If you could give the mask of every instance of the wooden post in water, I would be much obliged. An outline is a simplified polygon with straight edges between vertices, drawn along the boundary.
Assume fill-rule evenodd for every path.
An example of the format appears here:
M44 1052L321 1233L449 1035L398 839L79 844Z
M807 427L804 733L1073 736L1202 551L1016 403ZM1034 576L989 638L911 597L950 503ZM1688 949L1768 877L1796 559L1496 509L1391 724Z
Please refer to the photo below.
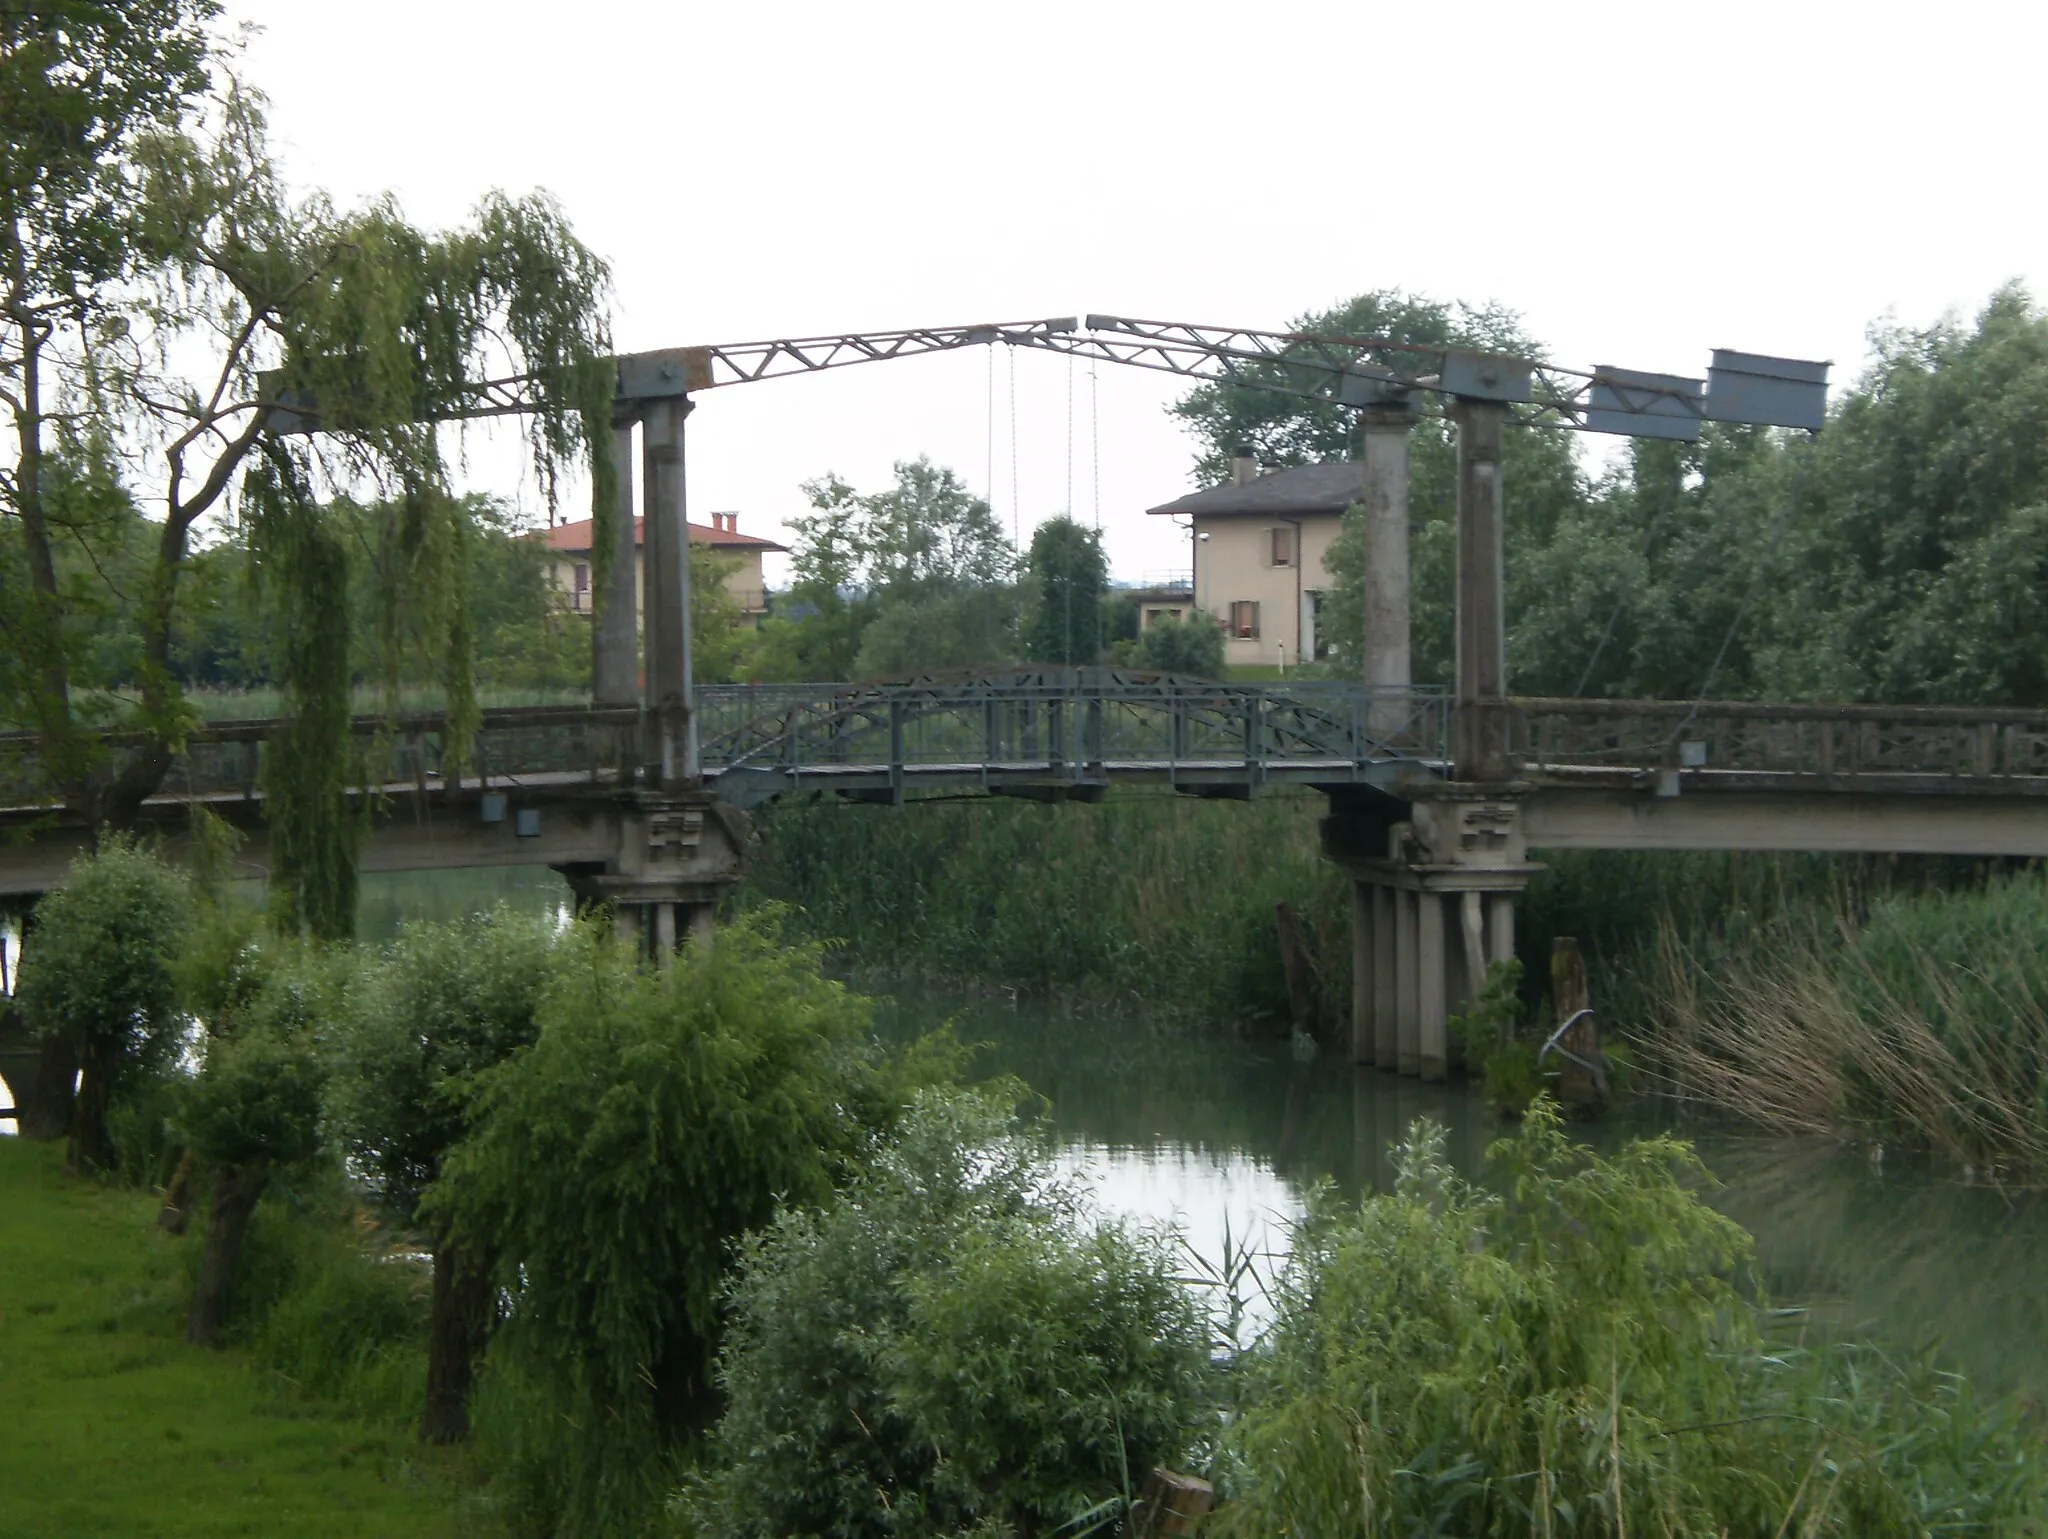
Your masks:
M1292 905L1284 899L1276 902L1276 928L1288 995L1292 1031L1314 1033L1316 1024L1314 973L1302 924Z
M1559 1061L1558 1099L1569 1110L1588 1114L1603 1109L1607 1099L1604 1078L1585 1066L1601 1062L1598 1035L1592 1014L1586 1014L1560 1036L1558 1045L1566 1051ZM1591 1006L1584 959L1577 939L1557 936L1554 941L1551 967L1552 997L1558 1023L1562 1024Z

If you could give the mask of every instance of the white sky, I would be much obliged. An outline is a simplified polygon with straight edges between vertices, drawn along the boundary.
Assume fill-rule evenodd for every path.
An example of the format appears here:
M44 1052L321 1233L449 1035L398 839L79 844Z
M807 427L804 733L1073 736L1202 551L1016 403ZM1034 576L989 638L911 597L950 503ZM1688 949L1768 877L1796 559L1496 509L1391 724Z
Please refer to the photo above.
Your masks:
M458 221L484 189L547 187L616 272L618 343L626 349L1106 311L1206 323L1270 325L1379 285L1513 306L1559 360L1701 375L1712 346L1835 360L1837 382L1858 368L1873 318L1923 324L2017 276L2048 294L2048 201L2037 193L2048 6L2017 4L1528 5L1170 4L523 3L519 0L231 0L230 15L260 23L247 71L273 97L275 134L288 175L348 201L389 188L420 222ZM993 436L987 354L974 351L706 393L690 423L691 510L740 509L742 530L769 534L803 504L797 484L831 469L866 491L887 484L892 460L929 452L1028 528L1069 504L1068 364L1047 354L1016 357L1018 499L1012 500L1009 359L996 356ZM1188 565L1184 537L1141 510L1189 488L1190 445L1160 409L1177 392L1167 377L1106 367L1097 379L1101 522L1118 576ZM1078 517L1097 511L1086 366L1076 376L1071 502ZM502 453L478 453L477 483L533 503Z

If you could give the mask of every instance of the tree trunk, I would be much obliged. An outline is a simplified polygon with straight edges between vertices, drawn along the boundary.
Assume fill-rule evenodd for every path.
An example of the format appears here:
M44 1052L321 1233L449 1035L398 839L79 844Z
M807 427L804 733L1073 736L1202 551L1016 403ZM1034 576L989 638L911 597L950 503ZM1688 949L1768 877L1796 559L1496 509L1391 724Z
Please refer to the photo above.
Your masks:
M64 1037L45 1038L34 1078L21 1097L17 1126L21 1136L48 1142L70 1134L74 1117L74 1090L78 1069L78 1056L75 1043Z
M114 1162L114 1153L107 1121L111 1097L113 1044L88 1032L81 1053L76 1096L72 1108L71 1137L68 1155L69 1163L81 1173L109 1170Z
M196 1289L185 1329L188 1343L210 1346L217 1344L231 1302L233 1282L245 1241L248 1225L266 1184L270 1165L269 1159L258 1159L248 1164L218 1171L213 1179L211 1207Z
M495 1301L490 1264L447 1238L435 1248L426 1395L419 1434L427 1443L448 1444L466 1439L470 1430L468 1406L476 1361L488 1339L494 1321Z
M171 1179L166 1187L157 1220L157 1225L174 1235L182 1235L188 1227L191 1207L191 1184L194 1166L193 1152L189 1146L181 1151Z

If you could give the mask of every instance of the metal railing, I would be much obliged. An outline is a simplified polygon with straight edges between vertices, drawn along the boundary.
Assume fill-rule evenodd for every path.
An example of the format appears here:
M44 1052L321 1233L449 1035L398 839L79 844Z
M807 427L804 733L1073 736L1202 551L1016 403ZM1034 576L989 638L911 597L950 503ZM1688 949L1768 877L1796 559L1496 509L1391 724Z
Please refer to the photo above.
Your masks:
M1602 701L1524 698L1509 700L1511 753L1528 771L1676 768L1829 778L1879 776L2004 778L2048 775L2048 710L2025 708L1772 704L1732 702Z
M1442 762L1448 723L1447 701L1441 690L1374 692L1347 684L1235 685L1126 670L1046 669L863 686L712 686L699 691L699 729L705 770L773 775L794 785L805 780L845 782L851 770L888 769L894 791L914 779L1035 776L1076 782L1135 776L1234 780L1251 786L1274 777L1336 781L1369 778L1387 766Z

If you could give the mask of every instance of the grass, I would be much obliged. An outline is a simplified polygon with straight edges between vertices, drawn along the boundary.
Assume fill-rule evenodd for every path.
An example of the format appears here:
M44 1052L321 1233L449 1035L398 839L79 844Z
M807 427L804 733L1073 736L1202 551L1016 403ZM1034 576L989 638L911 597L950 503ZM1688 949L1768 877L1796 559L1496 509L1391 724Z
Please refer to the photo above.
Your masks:
M0 1442L0 1531L26 1539L66 1536L437 1535L478 1532L480 1525L462 1509L455 1463L421 1449L404 1424L357 1420L314 1398L240 1349L212 1352L186 1347L181 1335L191 1239L173 1240L154 1228L155 1197L64 1176L56 1147L0 1138L0 1379L9 1408Z

